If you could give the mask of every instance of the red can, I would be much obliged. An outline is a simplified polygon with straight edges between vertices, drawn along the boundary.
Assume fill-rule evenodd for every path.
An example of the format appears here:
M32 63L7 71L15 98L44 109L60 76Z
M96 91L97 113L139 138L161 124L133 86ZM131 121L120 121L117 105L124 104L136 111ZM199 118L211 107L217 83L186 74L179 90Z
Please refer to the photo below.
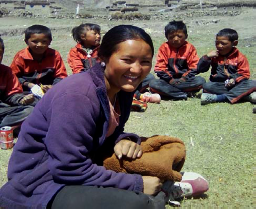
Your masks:
M0 141L1 149L11 149L13 146L13 140L14 142L13 135L13 131L12 127L8 126L7 126L0 128Z

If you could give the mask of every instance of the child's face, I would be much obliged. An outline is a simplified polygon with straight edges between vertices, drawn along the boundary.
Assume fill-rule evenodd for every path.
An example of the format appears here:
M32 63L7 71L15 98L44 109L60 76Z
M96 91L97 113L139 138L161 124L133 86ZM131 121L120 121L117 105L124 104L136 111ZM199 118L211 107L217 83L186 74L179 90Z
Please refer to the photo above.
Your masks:
M0 64L1 64L3 57L4 51L1 44L0 45Z
M236 44L230 41L228 37L222 36L217 36L216 39L215 43L216 47L217 50L220 55L224 56L231 52L231 51Z
M97 32L93 30L88 30L86 33L81 35L81 37L82 43L81 43L83 46L88 48L98 46L100 43L101 38L100 33Z
M168 37L168 44L172 47L177 49L181 47L183 45L187 38L187 35L182 31L184 30L179 30L169 33L167 39Z
M45 52L48 48L51 42L47 35L43 34L31 34L30 38L28 39L26 43L30 49L32 54L37 55L41 55L45 53Z

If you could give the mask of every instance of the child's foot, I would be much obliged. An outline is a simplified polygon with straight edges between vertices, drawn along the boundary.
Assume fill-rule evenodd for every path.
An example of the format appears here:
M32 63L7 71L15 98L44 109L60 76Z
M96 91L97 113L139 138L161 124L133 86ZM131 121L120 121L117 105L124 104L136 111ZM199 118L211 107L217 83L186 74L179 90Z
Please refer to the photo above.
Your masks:
M161 99L161 96L158 94L153 94L149 92L146 92L140 95L140 99L144 102L156 103L160 103Z
M137 98L133 98L131 109L131 111L144 112L147 108L147 103L136 99Z
M192 172L184 172L182 178L181 182L166 181L163 185L162 189L163 191L164 192L168 194L169 199L169 203L172 204L177 205L176 199L180 199L186 197L186 198L199 196L206 192L209 188L209 185L207 180L199 174Z
M205 105L211 103L215 103L217 99L217 95L215 94L202 93L201 98L201 105Z
M243 99L250 102L255 104L256 102L256 92L252 92L252 93L245 97Z

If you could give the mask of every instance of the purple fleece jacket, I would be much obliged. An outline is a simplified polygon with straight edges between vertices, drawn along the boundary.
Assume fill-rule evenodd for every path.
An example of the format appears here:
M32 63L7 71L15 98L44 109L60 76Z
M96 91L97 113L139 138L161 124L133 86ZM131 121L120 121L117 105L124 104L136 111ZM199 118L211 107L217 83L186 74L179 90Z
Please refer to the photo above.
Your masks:
M96 164L93 159L104 142L112 143L116 143L126 136L135 142L140 143L140 139L137 135L133 134L124 133L124 126L129 117L133 94L120 91L117 96L120 104L121 113L119 126L115 130L114 134L106 139L108 124L110 113L106 89L104 81L104 69L98 64L88 71L83 73L75 74L64 79L47 92L44 97L40 100L31 114L23 124L20 133L9 162L8 173L8 182L0 189L0 207L7 208L45 208L53 196L65 185L78 185L112 187L134 191L143 191L143 181L141 175L133 174L116 173Z

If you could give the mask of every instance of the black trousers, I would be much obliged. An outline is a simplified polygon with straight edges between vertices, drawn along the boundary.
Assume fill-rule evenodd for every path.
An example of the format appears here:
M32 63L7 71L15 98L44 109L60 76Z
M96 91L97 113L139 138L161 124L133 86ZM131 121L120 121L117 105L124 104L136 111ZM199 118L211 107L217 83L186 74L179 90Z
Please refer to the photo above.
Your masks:
M203 85L203 92L205 92L219 95L221 94L225 94L228 99L231 103L235 103L241 99L242 98L250 94L251 93L256 91L256 81L254 80L244 80L237 84L233 87L231 89L225 87L225 83L223 82L208 82Z
M190 78L186 80L186 81L176 85L172 85L165 81L161 79L159 79L151 80L149 86L151 91L154 92L158 93L161 95L173 98L178 100L181 99L186 99L187 97L187 92L199 91L202 87L202 85L206 82L205 79L200 76L195 76L197 77Z
M0 107L0 127L7 126L13 126L18 124L24 121L27 117L32 111L34 107L30 106L8 106L6 107Z
M59 191L55 196L49 203L47 207L49 209L165 209L165 195L162 191L155 197L151 196L141 193L136 193L132 191L124 190L110 187L106 188L94 186L83 186L66 186Z

